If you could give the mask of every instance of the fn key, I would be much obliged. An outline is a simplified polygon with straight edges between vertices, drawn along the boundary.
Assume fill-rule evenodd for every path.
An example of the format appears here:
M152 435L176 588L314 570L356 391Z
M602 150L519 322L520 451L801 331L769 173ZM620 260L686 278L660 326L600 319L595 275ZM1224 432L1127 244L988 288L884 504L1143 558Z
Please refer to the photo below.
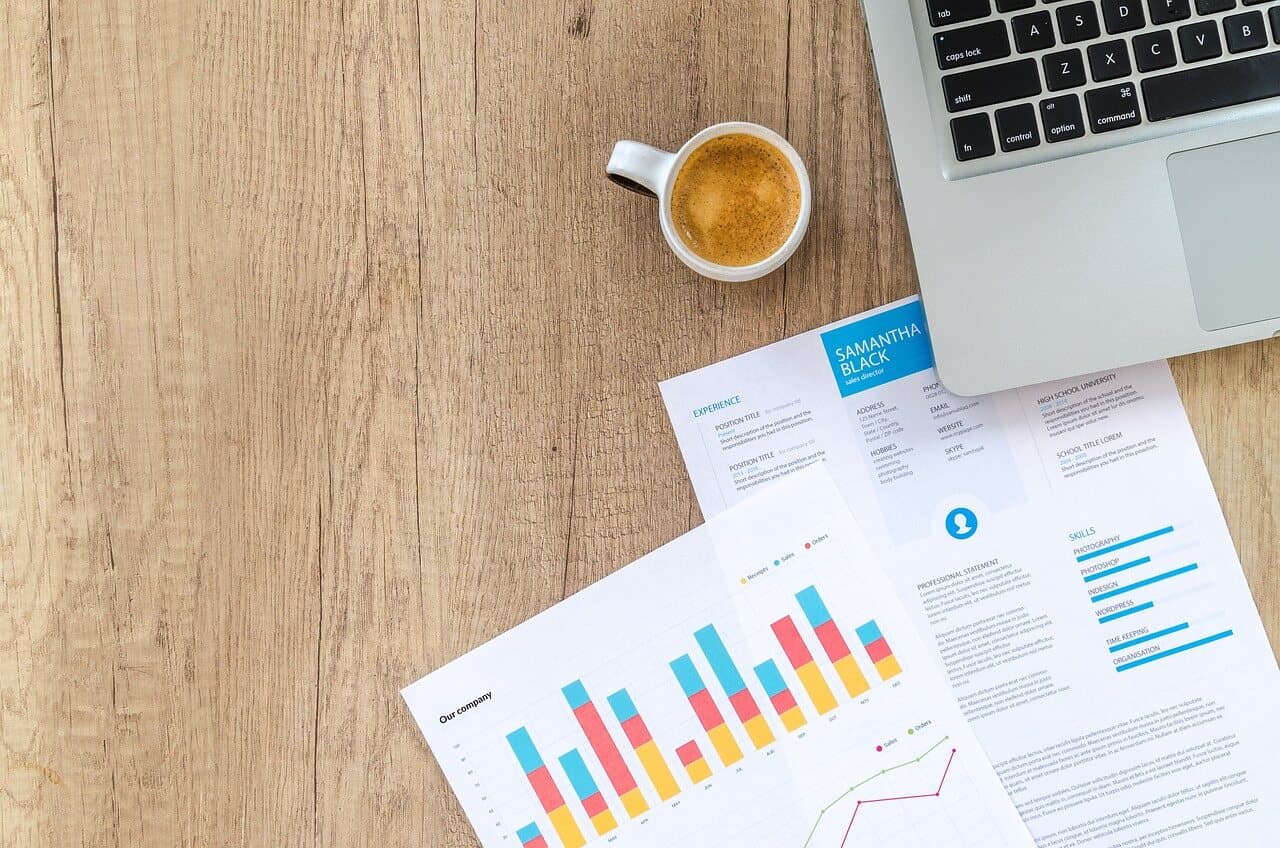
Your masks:
M990 156L995 153L994 138L989 118L984 112L956 118L951 121L951 128L957 160L961 162Z

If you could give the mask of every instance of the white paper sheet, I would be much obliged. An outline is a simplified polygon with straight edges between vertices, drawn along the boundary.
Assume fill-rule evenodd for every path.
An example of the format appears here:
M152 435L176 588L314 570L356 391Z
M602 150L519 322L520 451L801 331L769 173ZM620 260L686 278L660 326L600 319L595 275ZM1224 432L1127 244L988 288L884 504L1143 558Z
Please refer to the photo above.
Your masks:
M974 399L955 397L938 384L919 301L910 298L665 382L661 388L700 503L708 517L805 466L821 462L830 470L949 679L953 690L1041 848L1209 848L1280 845L1280 740L1274 718L1280 706L1277 667L1166 363L1156 363Z
M848 848L873 845L900 848L1031 848L1030 838L828 474L813 468L651 554L405 689L402 694L485 846L779 846L783 848Z

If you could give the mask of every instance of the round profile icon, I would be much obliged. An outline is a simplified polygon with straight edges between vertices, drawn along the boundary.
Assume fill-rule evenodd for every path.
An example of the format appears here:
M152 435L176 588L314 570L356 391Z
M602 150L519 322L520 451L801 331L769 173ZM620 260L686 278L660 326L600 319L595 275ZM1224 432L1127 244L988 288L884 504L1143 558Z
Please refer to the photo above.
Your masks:
M965 540L971 538L976 532L978 528L978 520L974 511L966 507L958 507L948 513L945 520L945 529L952 538L959 540Z

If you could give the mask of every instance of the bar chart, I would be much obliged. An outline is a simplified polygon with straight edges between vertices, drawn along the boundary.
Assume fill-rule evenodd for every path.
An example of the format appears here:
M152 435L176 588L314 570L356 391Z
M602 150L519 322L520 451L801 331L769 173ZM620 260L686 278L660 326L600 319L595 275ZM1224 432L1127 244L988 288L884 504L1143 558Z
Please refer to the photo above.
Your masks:
M1201 570L1201 562L1193 560L1186 544L1179 540L1176 524L1168 524L1130 536L1118 532L1074 556L1099 625L1114 625L1114 632L1104 638L1115 672L1132 671L1221 641L1234 635L1233 629L1216 626L1199 610L1188 608L1185 602L1189 586Z
M664 846L805 848L923 844L965 848L1034 848L903 607L830 481L789 497L763 496L759 507L737 512L729 523L713 522L579 593L411 686L405 697L485 848L650 848ZM942 747L925 754L941 738L968 755L958 758L941 796L915 800L922 791L937 793L946 764Z
M813 717L831 713L840 703L790 614L769 623L768 630L795 678L791 682L774 656L743 666L714 622L701 625L688 634L694 650L668 661L673 685L678 688L716 756L720 768L732 768L746 757L742 739L759 752L778 743L779 735L801 732ZM603 698L613 722L612 728L581 678L561 686L561 693L593 759L592 763L575 747L556 759L581 814L599 837L619 828L615 807L633 819L651 812L653 800L666 802L681 794L682 786L668 759L679 763L690 787L710 780L716 772L696 738L665 752L660 748L628 688L619 689ZM790 598L804 616L851 702L866 695L873 687L816 585L807 585ZM528 729L523 726L508 736L512 749L560 842L567 848L586 844L557 780L547 768ZM853 627L867 664L882 683L897 677L903 670L874 618ZM741 670L748 666L768 708L767 713ZM618 738L624 739L641 771L635 772L624 756ZM603 791L592 769L599 768L611 792ZM519 830L517 836L534 838L534 830ZM729 704L729 719L719 703ZM707 680L712 680L718 692L710 690ZM546 840L539 829L535 838Z
M525 728L520 728L508 735L507 740L532 789L565 848L580 848L586 841L559 789L529 733Z

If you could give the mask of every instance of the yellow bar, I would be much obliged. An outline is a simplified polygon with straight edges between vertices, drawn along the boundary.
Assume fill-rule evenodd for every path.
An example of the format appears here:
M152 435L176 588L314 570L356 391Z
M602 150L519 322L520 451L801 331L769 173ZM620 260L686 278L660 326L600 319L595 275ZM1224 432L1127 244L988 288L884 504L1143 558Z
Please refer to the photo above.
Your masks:
M646 812L649 808L639 788L634 788L621 796L621 801L629 816L634 818Z
M902 670L894 654L884 658L875 664L877 670L882 680L886 681L899 674Z
M797 670L798 677L813 703L819 715L823 715L837 707L837 702L825 678L815 662L809 662Z
M680 789L674 777L656 744L652 740L636 749L637 756L653 784L661 800L665 801L679 793Z
M617 822L611 810L606 810L594 816L591 820L593 825L599 835L604 835L617 827Z
M806 719L799 707L793 707L780 716L782 723L788 732L793 732L808 723Z
M762 715L757 715L743 724L755 748L760 749L774 742L775 738L767 722Z
M687 766L687 771L690 778L695 784L699 783L711 777L712 773L710 768L705 759L698 759Z
M722 725L707 732L709 737L723 764L729 766L743 758L743 753L726 725Z
M866 678L854 659L849 655L835 662L834 667L844 684L850 696L857 697L869 690L870 686Z
M563 806L549 813L549 818L561 841L566 848L580 848L587 843L585 839L567 806Z

